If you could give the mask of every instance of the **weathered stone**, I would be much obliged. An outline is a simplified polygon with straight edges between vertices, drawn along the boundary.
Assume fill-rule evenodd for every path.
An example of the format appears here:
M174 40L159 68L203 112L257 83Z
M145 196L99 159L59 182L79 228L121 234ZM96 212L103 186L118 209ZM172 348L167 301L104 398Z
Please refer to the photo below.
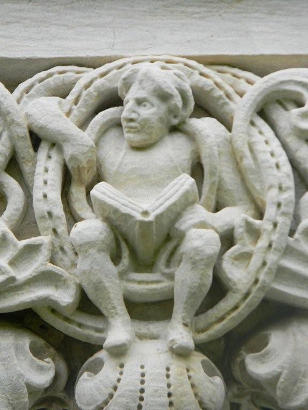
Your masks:
M0 154L2 209L0 232L0 313L5 314L31 308L47 323L66 335L61 343L55 336L49 340L67 358L70 374L68 386L64 389L65 377L60 387L31 399L33 386L25 392L21 407L8 407L13 398L10 388L4 394L5 408L77 406L82 409L199 409L228 409L231 403L240 403L243 409L264 405L277 409L304 409L307 404L306 376L307 356L299 335L305 334L304 310L308 307L306 267L308 263L307 244L307 119L308 69L287 69L260 78L254 74L226 66L204 66L192 60L173 56L142 56L120 59L95 69L72 66L56 67L38 74L18 86L12 95L2 85L0 92L2 131ZM243 369L241 360L246 353L246 344L238 325L245 326L255 312L276 324L264 326L273 336L271 363L262 366L263 343L257 357L249 350ZM301 319L286 317L282 323L267 309L280 303L290 305L290 310L301 309ZM224 363L224 349L232 348L235 339L239 353L231 362L235 380ZM291 384L297 369L303 373L287 401L278 383ZM274 366L285 333L290 335L285 346L287 359ZM34 225L41 236L26 235L29 224ZM40 333L33 317L23 324ZM245 327L256 332L248 346L261 339L253 325ZM18 336L26 331L10 327L10 337ZM81 341L98 345L85 351ZM221 374L213 362L219 359ZM12 377L20 371L12 366ZM290 382L284 378L285 372L290 373ZM71 395L75 383L75 402ZM15 313L14 319L18 322L21 316Z

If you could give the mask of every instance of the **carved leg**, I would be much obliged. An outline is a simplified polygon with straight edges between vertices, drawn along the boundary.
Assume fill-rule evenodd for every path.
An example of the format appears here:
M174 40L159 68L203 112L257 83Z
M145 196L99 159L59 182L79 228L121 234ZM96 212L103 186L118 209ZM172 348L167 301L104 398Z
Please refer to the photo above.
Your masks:
M220 242L218 234L214 230L198 229L192 229L187 232L179 249L181 260L180 264L175 274L174 295L174 309L168 332L168 345L171 350L178 354L187 355L194 349L194 344L192 336L191 327L192 320L197 310L208 291L212 282L212 272L220 247Z
M91 300L101 311L108 319L108 333L107 338L103 347L111 353L122 353L128 348L134 337L131 321L125 306L116 268L111 260L110 255L115 246L113 234L109 227L104 223L97 219L92 219L81 222L75 225L71 233L72 242L78 253L78 261L77 270L80 276L80 281L86 293Z

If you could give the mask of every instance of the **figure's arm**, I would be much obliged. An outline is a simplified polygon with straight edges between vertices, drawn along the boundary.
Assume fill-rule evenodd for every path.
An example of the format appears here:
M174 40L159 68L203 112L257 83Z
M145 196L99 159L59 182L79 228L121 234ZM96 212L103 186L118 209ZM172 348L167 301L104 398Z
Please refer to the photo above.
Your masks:
M208 222L209 226L215 229L221 236L232 232L235 224L243 213L255 218L259 217L258 210L251 195L246 186L242 178L231 146L230 135L226 128L214 118L190 119L190 127L195 127L194 137L198 146L200 154L200 159L204 169L204 176L203 191L200 202L207 210ZM207 206L209 196L212 197L211 203L212 207ZM210 167L208 165L209 158L212 163Z
M236 222L240 220L240 217L243 213L259 220L260 216L257 206L244 181L239 169L231 144L231 136L224 126L218 123L221 130L219 133L217 141L218 146L220 169L220 175L217 193L217 209L221 209L216 213L218 226L222 224L222 229L231 231Z
M95 145L89 137L71 121L65 116L61 108L62 99L55 97L43 97L33 101L27 108L26 113L27 120L30 127L38 136L44 140L58 144L62 147L64 157L67 165L74 179L84 184L88 183L95 173L96 167L96 158Z

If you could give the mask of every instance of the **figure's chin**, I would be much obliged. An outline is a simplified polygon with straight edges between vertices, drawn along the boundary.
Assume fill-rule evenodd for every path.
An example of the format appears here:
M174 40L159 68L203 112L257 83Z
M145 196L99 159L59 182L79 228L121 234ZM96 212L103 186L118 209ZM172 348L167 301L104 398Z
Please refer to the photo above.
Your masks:
M155 143L158 139L156 139L152 137L146 137L136 134L125 133L125 138L127 142L131 147L136 148L145 148Z

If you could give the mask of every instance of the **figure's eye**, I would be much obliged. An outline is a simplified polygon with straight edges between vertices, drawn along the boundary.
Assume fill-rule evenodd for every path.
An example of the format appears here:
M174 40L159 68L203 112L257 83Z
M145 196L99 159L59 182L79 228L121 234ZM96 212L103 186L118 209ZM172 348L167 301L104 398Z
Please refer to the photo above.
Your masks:
M151 107L151 105L148 101L144 101L141 103L141 107L145 109L147 109Z

